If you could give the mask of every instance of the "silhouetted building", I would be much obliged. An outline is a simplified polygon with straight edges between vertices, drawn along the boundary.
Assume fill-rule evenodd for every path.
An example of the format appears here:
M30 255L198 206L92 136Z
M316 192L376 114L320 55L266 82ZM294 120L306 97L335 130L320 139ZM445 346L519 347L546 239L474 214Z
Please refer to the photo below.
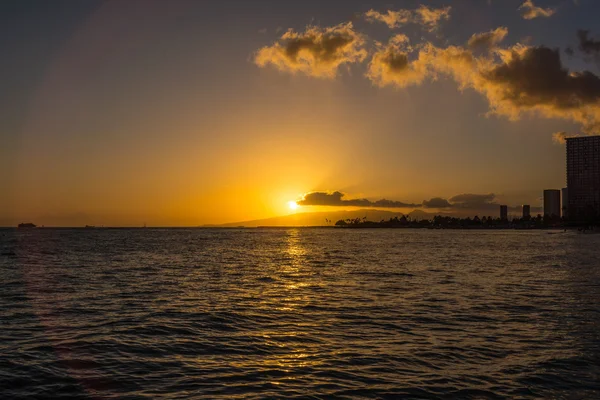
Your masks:
M527 219L531 217L531 206L529 205L523 205L522 210L522 217L525 219Z
M563 188L562 191L562 200L561 198L562 204L562 217L564 218L568 218L568 206L569 202L568 199L569 197L568 192L568 188Z
M571 220L579 221L588 220L600 215L600 136L589 136L585 137L579 137L567 138L567 162L568 214Z
M550 190L544 190L544 216L551 216L560 217L561 213L561 191L552 189Z
M506 221L508 221L508 206L504 205L501 205L500 208L500 216L501 220Z

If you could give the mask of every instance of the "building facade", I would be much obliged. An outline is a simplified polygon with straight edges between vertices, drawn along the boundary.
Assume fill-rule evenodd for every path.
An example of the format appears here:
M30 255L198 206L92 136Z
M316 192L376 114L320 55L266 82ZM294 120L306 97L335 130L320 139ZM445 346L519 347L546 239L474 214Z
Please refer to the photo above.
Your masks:
M562 196L561 200L562 204L562 217L564 218L568 218L568 203L569 205L568 196L568 188L563 188L561 192L562 192Z
M505 205L501 205L500 208L500 217L502 221L508 221L508 206Z
M522 218L525 219L529 219L531 216L531 206L529 205L523 205L522 208Z
M550 190L544 190L544 215L550 217L561 217L561 191L552 189Z
M570 219L574 221L583 221L600 216L600 136L587 136L585 137L576 137L567 139L567 178L568 200L567 211Z

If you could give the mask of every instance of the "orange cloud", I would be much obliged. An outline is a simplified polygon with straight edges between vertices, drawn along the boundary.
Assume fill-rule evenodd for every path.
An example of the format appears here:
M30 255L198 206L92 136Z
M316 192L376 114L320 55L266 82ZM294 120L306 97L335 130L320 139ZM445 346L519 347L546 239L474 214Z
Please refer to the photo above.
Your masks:
M418 16L421 24L427 27L431 30L437 29L440 21L445 20L449 20L450 16L451 6L436 9L421 5L415 12Z
M571 72L562 63L559 50L541 46L535 47L518 44L504 49L498 46L508 33L507 27L500 27L492 31L472 35L465 46L438 47L430 42L411 46L407 35L397 34L385 45L377 42L365 75L377 87L391 86L401 88L419 85L426 81L449 77L457 82L461 90L471 89L483 95L488 102L491 114L501 115L513 120L519 120L525 113L545 118L556 118L579 123L585 133L600 133L600 77L589 71ZM255 58L256 64L260 66L273 65L281 71L304 74L321 78L334 78L342 65L363 62L367 55L364 37L355 31L351 22L324 29L310 25L302 34L289 29L277 42L258 51Z
M370 9L365 15L367 21L372 22L378 21L384 23L391 29L397 28L409 23L413 22L413 13L409 10L397 10L399 11L388 10L387 12L383 13Z
M468 47L472 49L480 49L489 50L493 49L498 46L498 44L502 42L508 33L508 29L505 27L500 27L496 29L488 32L480 33L472 35L468 42Z
M570 138L577 137L580 135L574 134L568 134L567 132L561 131L563 132L557 132L553 134L553 141L557 144L565 144L567 139Z
M408 38L404 35L400 34L393 37L386 46L378 44L379 49L375 53L370 61L366 75L374 84L380 87L391 85L401 88L422 83L428 76L428 70L426 62L422 60L409 61L409 53L413 50L408 44Z
M371 9L365 15L368 22L380 22L385 23L391 29L399 28L404 25L412 23L421 25L430 31L435 31L442 20L450 20L450 15L451 7L437 8L432 8L422 5L418 9L412 10L401 9L396 11L392 10L388 10L384 13Z
M555 14L557 10L550 8L544 8L536 6L535 5L532 0L527 0L518 8L521 12L521 16L525 19L529 20L534 19L540 17L549 17Z
M308 26L304 32L299 33L291 29L284 33L279 40L272 45L261 48L255 55L254 62L261 67L272 65L281 71L292 73L300 72L306 75L321 78L333 78L337 76L339 68L343 65L362 62L368 54L364 48L365 41L362 35L354 31L353 23L349 22L332 27L322 28L314 26Z
M545 47L530 47L519 44L505 49L497 48L481 56L476 56L471 49L459 46L440 48L430 43L420 46L416 51L397 42L392 42L375 53L366 76L377 86L394 86L400 88L420 84L426 80L436 80L443 76L447 76L455 80L461 89L472 89L484 95L490 106L490 113L505 116L515 121L528 112L546 118L556 118L568 120L581 124L586 133L600 132L600 77L588 71L571 72L563 66L559 50ZM502 31L485 36L474 36L470 42L476 41L490 46L506 34Z
M516 119L524 112L531 112L547 118L559 118L573 121L581 124L586 132L591 133L600 131L600 78L589 71L571 72L562 65L559 50L545 47L517 47L503 52L501 63L488 70L479 71L481 83L473 87L486 95L494 112Z

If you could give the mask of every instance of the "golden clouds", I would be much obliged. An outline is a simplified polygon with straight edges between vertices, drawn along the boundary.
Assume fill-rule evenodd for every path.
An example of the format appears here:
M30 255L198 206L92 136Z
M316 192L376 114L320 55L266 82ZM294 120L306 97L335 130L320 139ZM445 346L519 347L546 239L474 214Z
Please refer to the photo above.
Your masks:
M371 9L364 15L368 22L381 22L386 24L390 29L394 29L410 23L418 24L430 31L435 31L438 27L441 21L450 19L450 15L451 7L437 8L430 8L421 4L417 9L413 10L400 9L396 11L392 10L388 10L384 13Z
M467 49L457 46L450 46L446 48L440 48L430 43L419 45L417 50L411 52L412 48L403 48L392 41L388 46L381 48L374 54L366 76L376 85L380 87L389 85L401 88L422 83L426 80L436 80L442 75L453 77L462 88L470 86L475 78L474 72L479 68L478 66L484 59L479 60Z
M566 140L569 136L566 132L562 131L561 132L557 132L552 135L552 137L553 141L557 144L565 144L566 142Z
M600 78L589 71L579 72L571 72L562 65L559 50L545 47L518 47L513 50L506 50L502 62L487 70L477 72L482 78L480 87L475 85L475 89L485 94L494 112L516 119L523 113L530 112L544 117L565 119L581 124L586 132L590 133L600 131Z
M419 18L419 22L423 25L431 30L435 30L438 26L439 23L443 20L449 20L450 16L451 6L437 9L430 8L422 5L414 11Z
M256 54L254 60L257 65L261 67L271 64L281 71L293 73L299 72L310 76L322 78L332 78L336 76L340 67L345 64L361 62L367 57L367 52L364 48L365 41L362 35L354 31L353 23L349 22L332 27L324 28L313 26L307 27L305 31L300 33L290 29L276 42L272 45L261 48Z
M475 50L479 49L484 50L489 50L493 49L499 45L504 39L508 33L508 29L505 27L500 27L496 29L488 32L480 33L472 35L468 42L468 47Z
M378 87L390 85L401 88L446 76L454 79L462 89L470 88L482 94L488 101L492 114L505 116L516 121L524 114L528 113L547 118L555 118L567 120L581 124L586 133L600 132L600 78L589 71L579 72L571 72L562 65L559 50L545 47L530 47L519 45L504 49L493 50L491 54L477 56L469 49L458 46L439 48L430 43L421 46L416 55L404 52L396 45L391 44L375 53L366 76Z
M507 27L500 27L494 30L473 34L465 45L452 45L441 47L426 41L412 45L405 34L396 34L385 45L376 41L365 75L377 87L391 86L400 89L448 77L455 81L462 90L471 89L481 94L488 101L490 113L516 120L527 114L545 118L563 119L580 124L585 133L600 133L600 77L589 71L572 72L563 66L559 50L542 46L534 47L518 44L506 47L499 47L508 34ZM355 31L351 22L327 28L309 26L305 32L299 33L289 30L273 45L259 49L254 62L262 67L270 63L280 70L293 73L300 72L310 76L325 78L335 78L341 65L363 62L367 57L366 40L363 35ZM410 16L388 13L392 26L416 16L422 21L440 21L449 9L440 17L432 17L428 11L422 15L414 11ZM586 34L579 34L589 53L596 51L595 43ZM368 13L373 18L378 18L373 10Z
M529 20L534 19L540 17L549 17L555 14L557 10L550 8L544 8L536 6L535 5L532 0L526 0L519 8L522 18Z
M408 44L408 38L404 35L400 34L393 37L386 46L378 44L378 49L374 54L369 64L366 76L376 85L380 87L391 85L401 88L422 83L427 76L428 72L426 63L419 59L413 61L409 61L409 53L412 49Z
M391 29L399 28L403 25L410 23L413 19L413 13L409 10L397 10L399 11L388 10L387 12L383 13L371 9L365 14L365 18L370 22L381 22L387 25Z

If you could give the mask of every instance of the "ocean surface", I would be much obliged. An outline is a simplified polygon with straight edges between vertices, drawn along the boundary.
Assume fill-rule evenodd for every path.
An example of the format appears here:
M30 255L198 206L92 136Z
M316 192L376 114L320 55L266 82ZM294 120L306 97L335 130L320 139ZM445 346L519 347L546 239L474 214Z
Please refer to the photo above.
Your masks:
M0 229L0 398L105 399L184 399L342 398L419 399L600 399L600 235L539 231L487 231L264 229L232 230L180 229L96 230Z

